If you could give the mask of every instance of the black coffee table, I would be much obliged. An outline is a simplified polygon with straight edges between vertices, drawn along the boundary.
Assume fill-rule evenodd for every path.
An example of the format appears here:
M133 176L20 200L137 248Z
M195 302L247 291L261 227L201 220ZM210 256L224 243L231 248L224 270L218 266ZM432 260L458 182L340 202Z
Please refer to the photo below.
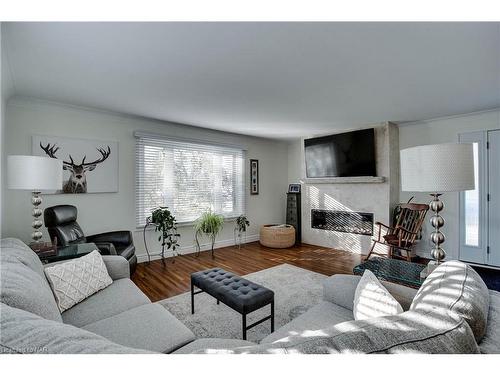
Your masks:
M194 314L194 295L205 292L213 297L217 300L217 304L221 302L236 311L242 314L242 321L243 339L246 340L247 334L247 330L270 319L271 321L271 332L274 332L274 292L267 288L224 270L220 268L213 268L207 270L201 271L191 274L191 300L192 314ZM271 310L271 314L252 324L247 326L247 314L248 314L270 304ZM201 289L195 292L195 287Z
M414 288L419 288L424 281L420 276L421 271L425 268L425 265L395 259L391 259L379 257L375 257L364 262L354 267L353 272L356 275L363 275L364 270L368 269L380 279Z

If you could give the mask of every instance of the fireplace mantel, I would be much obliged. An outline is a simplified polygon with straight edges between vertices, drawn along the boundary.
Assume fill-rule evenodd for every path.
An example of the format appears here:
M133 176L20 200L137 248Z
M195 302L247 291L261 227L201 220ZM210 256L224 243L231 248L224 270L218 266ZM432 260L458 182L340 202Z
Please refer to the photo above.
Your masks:
M384 183L387 179L384 177L362 176L358 177L340 177L318 178L306 178L303 180L305 184L351 184L356 183L354 184L363 183Z

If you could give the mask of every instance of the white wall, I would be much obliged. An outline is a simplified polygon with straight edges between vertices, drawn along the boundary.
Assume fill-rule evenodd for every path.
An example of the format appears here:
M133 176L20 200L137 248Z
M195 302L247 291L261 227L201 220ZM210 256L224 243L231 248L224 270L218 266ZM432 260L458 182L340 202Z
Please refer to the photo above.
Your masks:
M0 22L0 69L1 73L0 80L0 84L1 88L0 93L0 214L2 211L4 198L3 194L5 181L4 174L5 176L5 160L3 151L5 148L5 131L6 103L12 92L13 88L10 71L8 64L8 60L6 55L5 38L2 38L2 31L4 24ZM2 237L3 227L2 215L0 215L0 238Z
M4 148L4 134L5 122L4 118L5 110L5 102L3 86L4 86L4 80L3 76L4 66L4 54L3 41L1 31L1 23L0 26L0 88L1 86L0 95L0 239L2 236L2 219L1 217L3 197L3 159L3 152L1 152Z
M476 131L500 128L500 110L494 110L426 121L421 121L409 124L400 125L399 134L399 144L401 149L419 145L445 143L450 142L457 142L459 133ZM452 192L444 194L441 198L445 204L445 208L441 215L445 218L445 225L442 230L446 237L443 247L447 253L447 259L457 259L459 248L459 193ZM423 239L417 246L417 254L426 257L430 257L430 251L432 244L429 239L429 233L432 229L427 219L423 235ZM431 199L427 194L419 193L404 192L400 191L400 201L407 201L411 196L415 196L415 202L427 203Z
M287 186L287 144L281 142L209 130L195 127L150 120L21 98L12 98L7 105L7 116L6 137L8 141L3 154L31 154L31 136L35 134L94 139L114 140L119 142L119 193L113 193L78 195L44 195L43 207L59 204L73 204L78 207L79 213L78 221L86 233L90 234L112 230L126 229L135 231L134 239L139 255L144 254L142 231L135 228L135 198L134 194L135 152L135 140L132 133L136 130L141 130L174 136L241 145L247 149L247 158L259 159L260 195L249 195L247 182L247 213L251 224L248 234L248 240L258 240L258 231L261 224L273 222L283 222L285 213L285 194ZM4 226L3 237L10 236L17 237L29 242L31 230L31 209L29 192L5 190L4 194L6 199L2 211ZM181 252L191 252L194 238L192 227L180 227L181 239ZM228 222L219 238L219 246L226 246L233 243L233 222ZM160 249L154 236L149 231L148 247L156 252Z

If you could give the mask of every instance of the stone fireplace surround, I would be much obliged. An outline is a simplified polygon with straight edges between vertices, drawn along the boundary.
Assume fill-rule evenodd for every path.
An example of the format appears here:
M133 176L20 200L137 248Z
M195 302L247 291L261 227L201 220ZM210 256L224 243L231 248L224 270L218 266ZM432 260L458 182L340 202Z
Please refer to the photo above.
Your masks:
M322 228L313 228L311 220L311 210L325 210L351 212L373 213L373 223L379 221L385 224L390 224L392 208L398 203L399 187L399 141L398 128L394 123L387 122L370 126L375 128L375 143L377 178L366 177L322 179L306 179L305 174L305 166L303 144L302 140L301 152L302 170L301 174L302 194L302 242L314 245L329 247L361 254L367 254L371 245L371 236L364 234L349 233L335 230L326 230ZM375 250L382 253L388 251L383 245ZM372 236L377 236L376 231Z

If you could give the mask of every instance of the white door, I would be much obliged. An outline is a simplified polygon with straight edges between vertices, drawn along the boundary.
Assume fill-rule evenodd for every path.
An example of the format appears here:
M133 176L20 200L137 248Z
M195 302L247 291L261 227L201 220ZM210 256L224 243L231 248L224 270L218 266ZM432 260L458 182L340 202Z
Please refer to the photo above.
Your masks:
M460 241L459 258L464 261L482 264L487 264L487 258L488 243L487 188L488 165L487 160L487 131L459 134L459 143L473 143L475 172L475 190L466 191L460 193Z
M500 130L490 130L492 131L475 132L460 134L458 139L462 143L473 143L474 149L475 179L475 190L460 192L460 252L459 258L464 261L500 267Z
M500 130L488 131L488 191L489 195L488 206L488 247L487 256L488 254L487 264L494 266L500 266Z

